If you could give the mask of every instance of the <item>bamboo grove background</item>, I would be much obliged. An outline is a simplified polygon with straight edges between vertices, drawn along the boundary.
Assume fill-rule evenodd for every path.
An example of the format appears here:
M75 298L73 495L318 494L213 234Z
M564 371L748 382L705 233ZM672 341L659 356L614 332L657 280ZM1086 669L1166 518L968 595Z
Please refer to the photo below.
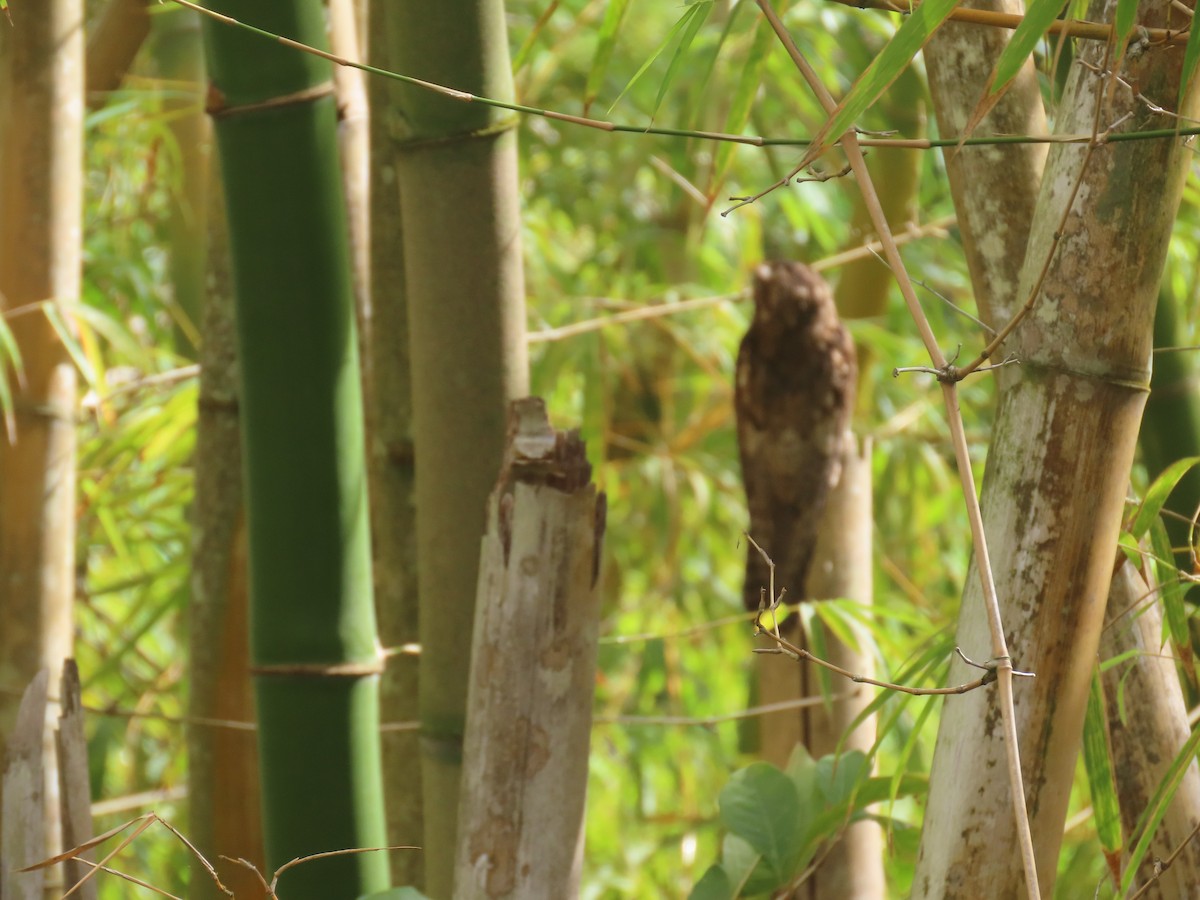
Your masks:
M752 705L749 626L741 610L745 517L731 407L732 364L749 317L748 272L764 257L796 258L818 266L833 283L890 278L883 263L868 253L847 265L837 255L863 242L854 186L839 180L788 187L723 217L729 197L755 193L791 169L801 152L788 147L747 147L683 137L605 133L527 116L518 135L531 391L546 397L556 423L580 426L610 505L583 896L684 895L719 854L716 798L731 772L749 759L753 731L736 714ZM195 207L196 138L186 130L204 103L194 64L197 25L189 12L167 5L153 8L148 42L120 87L93 99L86 123L84 273L71 349L85 395L78 450L76 651L89 710L89 749L100 831L149 807L175 822L185 821L188 606L192 593L190 508L197 499L192 470L198 397L196 301L171 287L198 240L186 227ZM826 119L751 5L715 3L679 28L680 7L576 0L554 3L514 0L506 4L516 97L521 104L628 123L780 137L817 134ZM818 615L835 634L863 626L881 678L931 686L943 685L971 546L938 388L928 377L892 378L892 367L922 363L924 352L894 288L885 313L848 323L865 354L858 427L871 441L875 485L875 610L844 602L823 604ZM973 309L941 153L878 149L868 154L879 184L917 233L903 253L942 348L977 348L980 329L942 300ZM886 13L811 2L787 8L786 19L829 85L844 91L885 44L898 19ZM1200 293L1200 184L1192 171L1172 239L1159 315L1176 326L1160 346L1196 345L1196 301ZM942 698L894 695L881 705L878 771L919 785L928 775ZM1080 763L1059 868L1057 897L1089 896L1106 869L1086 774ZM935 134L918 65L858 121L862 127L914 137ZM907 894L921 828L923 796L920 790L887 806L888 876L894 896ZM182 891L188 860L178 843L149 831L126 851L124 869L168 890ZM977 480L981 480L994 399L990 377L960 387ZM1048 98L1061 88L1054 42L1037 48L1040 87ZM1190 352L1157 355L1156 377L1190 378ZM100 896L127 897L128 885L108 880ZM1187 446L1164 451L1157 464L1198 452ZM1150 480L1139 463L1133 489L1143 492ZM94 27L106 10L88 9Z

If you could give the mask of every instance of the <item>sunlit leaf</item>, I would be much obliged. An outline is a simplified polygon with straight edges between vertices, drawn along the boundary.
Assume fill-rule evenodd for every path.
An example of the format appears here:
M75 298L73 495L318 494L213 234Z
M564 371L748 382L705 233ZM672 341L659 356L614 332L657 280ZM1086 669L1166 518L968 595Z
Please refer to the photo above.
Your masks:
M608 109L609 114L625 95L640 79L650 67L667 48L679 41L673 61L679 56L681 47L684 42L689 46L699 28L711 10L712 0L699 0L701 1L687 6L683 14L649 58L644 61ZM659 90L659 99L663 96L670 79L665 79Z
M1027 6L1025 14L1001 53L985 93L992 95L1000 93L1015 77L1056 20L1063 7L1063 0L1031 0Z
M712 9L712 0L701 0L689 7L684 17L687 21L672 55L666 72L660 84L651 115L651 119L656 116L669 88L674 82L682 61L684 60L696 37Z
M1139 540L1146 535L1152 522L1159 516L1167 499L1185 474L1200 463L1200 455L1178 460L1166 468L1154 481L1149 488L1138 510L1130 531L1135 539Z
M1097 833L1105 850L1110 853L1118 852L1123 846L1119 801L1117 796L1111 759L1111 750L1103 689L1099 674L1093 676L1086 710L1083 739L1083 758L1089 781Z
M1181 781L1194 762L1197 749L1200 744L1200 731L1194 727L1189 737L1174 759L1139 818L1135 832L1137 840L1131 852L1121 881L1120 896L1127 895L1150 848L1151 843Z
M962 0L923 0L904 20L891 40L861 75L814 139L805 157L805 164L817 158L831 144L852 128L857 120L895 80L937 29Z
M605 9L605 14L598 33L596 49L588 72L585 89L584 108L585 114L599 93L605 79L625 14L630 0L609 0Z
M1123 56L1128 39L1135 23L1139 0L1117 0L1117 6L1114 18L1114 26L1118 59Z
M1188 89L1191 84L1196 70L1197 62L1200 58L1200 28L1190 27L1185 51L1178 98L1178 104L1181 108L1184 103Z

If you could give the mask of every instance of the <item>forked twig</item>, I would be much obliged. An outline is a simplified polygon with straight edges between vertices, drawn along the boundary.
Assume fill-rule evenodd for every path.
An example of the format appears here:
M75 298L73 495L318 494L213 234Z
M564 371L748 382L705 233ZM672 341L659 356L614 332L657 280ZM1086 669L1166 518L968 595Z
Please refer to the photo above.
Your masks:
M1192 830L1170 854L1165 860L1155 859L1154 864L1154 874L1127 900L1135 900L1147 894L1156 881L1166 872L1182 852L1200 833L1200 821Z
M784 594L782 589L778 596L769 602L762 602L754 622L756 635L766 634L774 641L776 646L767 648L755 648L753 652L759 654L781 654L797 661L807 660L856 683L865 684L918 696L963 694L995 682L1001 661L994 658L985 663L978 663L970 659L957 646L954 651L966 664L985 671L981 677L973 681L950 687L938 688L919 688L885 681L854 673L815 655L808 650L798 646L780 635L777 619L774 614ZM768 566L773 593L775 564L768 554L750 535L745 535ZM769 627L763 625L762 616L770 612L772 621ZM1033 673L1012 671L1014 675L1033 677Z
M59 899L66 900L99 871L114 875L172 900L183 900L160 888L108 866L108 862L156 822L172 833L205 868L217 889L232 899L236 895L221 882L215 868L194 845L177 829L153 811L128 821L69 850L19 870L25 872L45 869L65 861L76 860L91 867L90 871ZM220 858L253 870L270 900L279 900L275 890L280 875L289 869L311 860L342 855L395 850L421 850L414 846L391 846L372 848L355 848L322 852L291 860L276 870L269 885L253 864L243 859ZM84 858L83 854L117 836L136 823L137 827L98 863Z

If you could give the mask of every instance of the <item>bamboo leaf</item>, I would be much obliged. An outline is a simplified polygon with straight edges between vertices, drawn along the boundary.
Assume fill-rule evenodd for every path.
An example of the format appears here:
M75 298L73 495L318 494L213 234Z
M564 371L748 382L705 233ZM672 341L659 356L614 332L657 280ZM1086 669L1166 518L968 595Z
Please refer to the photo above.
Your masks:
M683 60L712 9L711 0L703 0L689 7L685 17L688 21L672 56L666 73L660 85L651 116L652 120L656 116L669 87L673 82Z
M1185 51L1178 100L1178 105L1182 107L1186 93L1196 69L1197 62L1200 57L1200 28L1192 27L1189 31L1188 40Z
M1149 849L1152 840L1163 818L1180 782L1194 760L1197 749L1200 744L1200 730L1194 729L1173 761L1139 819L1136 832L1139 836L1129 858L1121 884L1119 896L1127 895Z
M597 39L597 45L587 77L585 88L584 106L585 114L598 95L604 80L617 40L629 0L609 0Z
M1138 540L1145 536L1151 524L1159 515L1168 497L1185 474L1200 463L1200 457L1194 456L1178 460L1169 466L1156 478L1147 491L1130 530L1134 538Z
M742 66L737 85L733 94L724 124L724 132L738 135L746 126L762 81L762 75L768 50L775 38L766 20L759 20L748 56ZM713 180L714 187L722 182L732 160L736 144L724 142L718 147Z
M665 38L651 55L639 68L608 109L609 114L625 95L640 79L649 68L676 39L690 27L690 23L700 14L700 7L711 7L711 0L702 0L702 2L688 6L683 15L670 30ZM660 98L665 88L660 86ZM707 8L701 14L707 17Z
M1097 833L1107 854L1118 853L1123 845L1119 803L1116 792L1113 772L1103 689L1098 672L1094 672L1085 717L1083 740L1083 757L1090 787Z
M903 22L889 43L865 70L814 139L804 159L804 165L818 157L832 143L853 127L855 122L893 82L916 55L930 37L958 5L961 0L923 0Z
M1114 25L1118 58L1123 56L1126 45L1135 23L1138 4L1138 0L1118 0L1114 21Z
M989 82L986 94L990 96L1000 94L1018 73L1039 42L1047 33L1063 7L1063 0L1031 0L1024 16L1000 56Z
M1154 520L1150 530L1151 543L1156 559L1156 575L1163 603L1164 621L1173 646L1181 661L1185 672L1192 672L1192 655L1187 611L1184 600L1185 592L1179 578L1179 573L1174 564L1174 552L1164 523L1161 517Z

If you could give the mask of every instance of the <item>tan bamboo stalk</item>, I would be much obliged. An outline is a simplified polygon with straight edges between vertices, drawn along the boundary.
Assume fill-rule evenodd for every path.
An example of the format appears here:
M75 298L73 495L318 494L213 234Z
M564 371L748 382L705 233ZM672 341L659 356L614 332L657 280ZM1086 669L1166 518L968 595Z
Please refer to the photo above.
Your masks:
M89 105L102 106L108 99L107 94L119 88L133 61L150 31L151 25L147 0L110 0L91 31L88 42L86 58L86 81Z
M947 172L980 318L994 327L1008 320L1019 304L1017 281L1025 251L1048 146L1032 144L965 148L945 151ZM924 51L930 91L941 137L960 137L982 97L983 89L1012 33L999 29L983 28L949 21L932 36ZM1036 72L1031 59L1023 66L1008 91L976 128L980 134L1044 134L1048 130ZM1024 14L1022 0L965 0L963 7Z
M177 145L178 189L170 209L168 231L170 242L169 271L176 310L175 351L186 358L199 359L199 331L202 315L208 248L208 221L212 151L212 132L209 117L204 114L205 74L199 15L189 10L174 6L166 8L167 13L155 17L152 47L159 74L175 83L171 99L165 101L167 124Z
M368 461L371 486L374 581L381 642L392 651L380 686L383 722L410 722L418 719L418 656L403 649L419 642L412 425L412 399L403 238L397 168L401 150L396 85L379 77L367 80L370 114L370 325L365 331L367 342ZM417 731L384 730L382 743L389 845L421 846L423 842L421 755ZM370 3L370 19L368 51L372 66L392 70L390 42L385 39L386 17L385 3ZM424 853L392 853L391 857L393 884L424 885Z
M254 721L255 711L249 668L249 593L243 489L237 351L232 290L220 179L212 178L208 222L207 283L201 320L200 375L195 456L194 543L189 636L189 713L193 718L241 722ZM188 730L189 838L210 861L222 855L246 859L265 870L257 739L254 732L193 724ZM259 882L249 870L234 868L222 872L229 888L251 900L266 896ZM198 862L192 869L191 887L193 900L215 900L221 895Z
M826 504L804 595L817 603L823 599L846 598L869 604L873 596L871 465L869 447L848 434L842 457L842 475ZM761 758L782 768L798 743L815 758L843 750L869 751L876 739L874 718L869 718L847 735L851 723L874 698L874 690L863 689L833 701L827 706L808 707L798 712L771 713L762 718ZM886 897L881 829L876 822L864 821L850 826L793 897L802 898L840 897L861 900ZM760 703L766 704L821 694L819 671L815 665L776 655L757 655ZM825 651L823 658L853 673L874 676L874 660L868 652L845 645L814 617L810 627L823 629Z
M1126 560L1112 578L1100 648L1100 660L1112 659L1132 651L1138 654L1103 673L1116 788L1121 808L1122 823L1127 843L1136 839L1135 826L1189 736L1188 712L1170 645L1163 645L1162 615L1156 596L1138 571ZM1200 843L1188 839L1200 820L1200 771L1194 759L1182 778L1140 870L1138 885L1153 879L1155 858L1166 859L1179 847L1184 847L1144 897L1179 900L1200 896Z
M479 898L578 897L582 858L587 770L598 633L600 556L604 529L604 495L598 496L578 431L560 432L550 427L541 398L527 398L513 403L504 467L488 504L487 527L480 561L459 821L460 829L455 878L457 900Z
M407 86L398 89L404 148L397 161L404 228L406 295L409 314L415 456L418 563L421 599L419 691L423 769L426 893L440 899L452 893L467 679L464 645L475 605L477 551L487 499L503 454L507 403L528 392L515 121L509 113L477 104L464 104ZM392 3L387 12L393 65L400 71L492 98L513 96L503 3L450 0L438 4Z
M807 583L806 595L816 599L848 598L869 605L873 600L873 521L871 451L869 442L860 443L851 435L844 448L841 479L831 495L823 519ZM877 821L865 820L850 825L802 888L812 900L835 897L851 900L882 900L886 893L883 833ZM876 739L875 717L867 718L851 732L849 727L875 696L875 691L864 689L829 704L804 709L809 752L815 758L846 750L870 751ZM859 638L859 647L849 647L814 619L813 627L823 629L827 659L844 669L870 677L874 675L874 659L867 649L870 638L863 626L853 627ZM821 685L811 664L805 664L807 697L819 694Z
M9 366L2 373L14 387L14 415L0 438L0 686L21 689L40 669L59 672L72 644L71 612L75 583L75 460L76 372L52 322L50 305L79 300L81 272L84 14L82 0L48 0L44 3L10 5L11 23L0 29L0 136L0 306L20 350L23 364L18 378ZM46 730L46 855L58 852L58 789L52 732ZM16 703L10 694L0 691L0 755L16 714Z
M984 517L1013 665L1038 676L1016 684L1018 731L1039 880L1047 896L1051 891L1128 476L1148 384L1152 323L1158 280L1182 185L1186 153L1178 141L1152 146L1054 147L1049 157L1017 298L1036 290L1037 305L1009 342L1022 364L999 406L983 492ZM999 813L1008 803L1008 787L994 775L1004 765L1005 749L991 695L981 692L948 700L941 722L913 896L1015 896L1025 891L1012 819ZM1121 129L1163 121L1119 88L1097 115L1108 89L1089 69L1077 66L1070 77L1055 127L1064 131L1108 127L1130 113ZM1178 94L1180 57L1156 52L1125 61L1125 75L1166 104ZM988 629L980 591L972 574L965 591L957 641L967 654L987 655ZM1165 23L1169 3L1157 2L1140 7L1144 25ZM1103 63L1104 48L1086 48L1081 55L1096 66ZM1112 4L1094 4L1092 15L1111 16ZM1055 245L1059 247L1043 277L1042 266Z

